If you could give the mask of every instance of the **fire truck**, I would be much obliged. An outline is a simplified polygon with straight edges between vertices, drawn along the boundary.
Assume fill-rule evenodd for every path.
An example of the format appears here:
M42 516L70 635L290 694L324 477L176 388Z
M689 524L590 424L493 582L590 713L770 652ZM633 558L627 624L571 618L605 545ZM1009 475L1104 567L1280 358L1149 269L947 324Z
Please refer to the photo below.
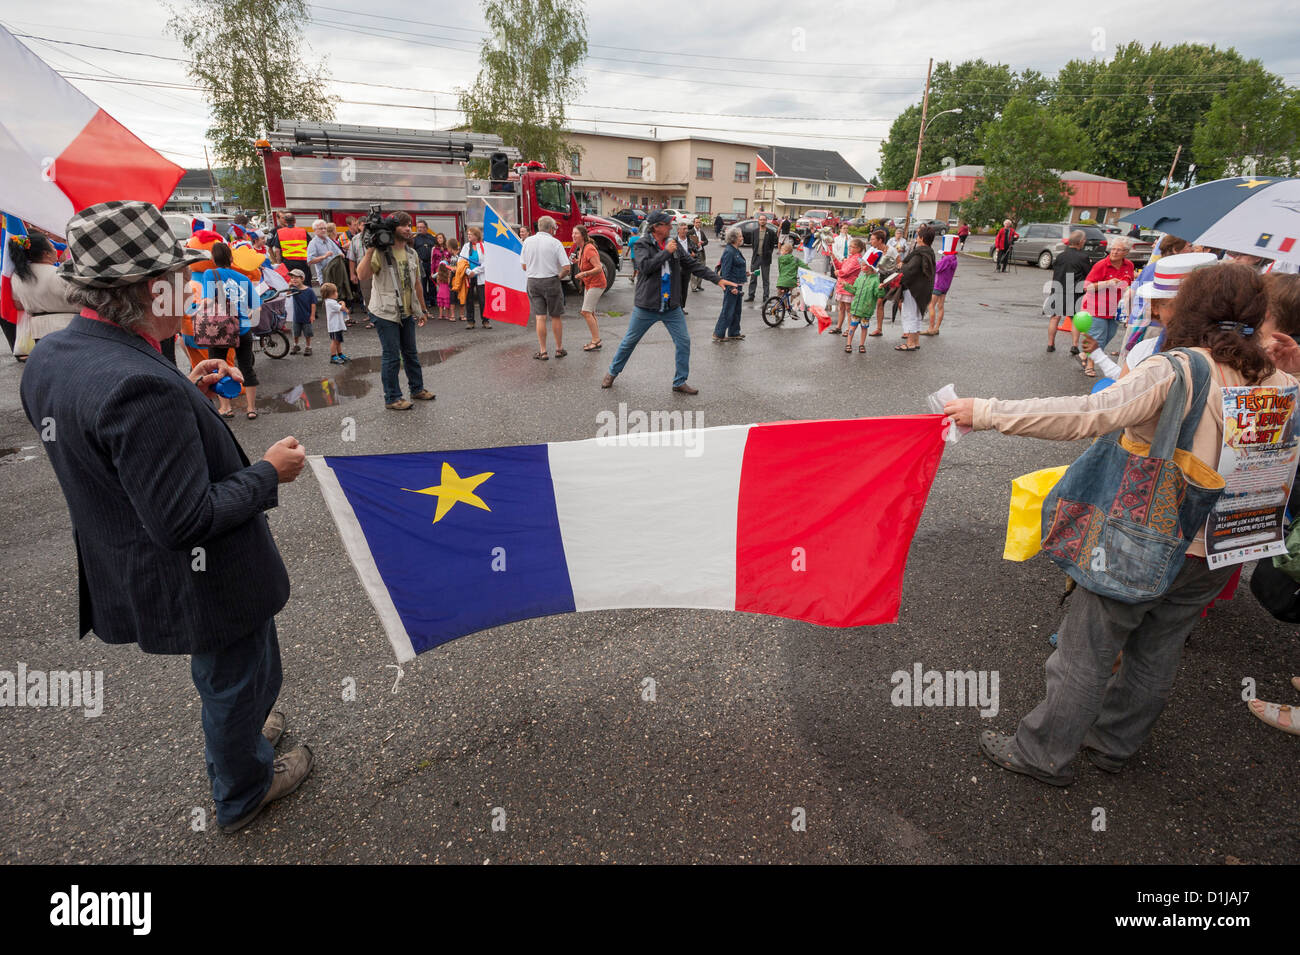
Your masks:
M548 171L539 162L521 162L518 150L504 145L499 136L464 132L385 128L340 124L277 120L273 132L257 143L264 165L269 205L273 212L293 212L302 226L319 217L342 226L349 216L367 216L372 204L379 204L385 212L404 210L432 231L463 240L468 226L482 226L486 203L513 227L523 225L536 232L536 220L547 215L557 222L556 237L570 247L574 225L584 225L598 250L609 287L613 285L622 249L622 229L610 220L581 213L569 176ZM466 164L472 159L486 159L491 167L489 179L467 179Z

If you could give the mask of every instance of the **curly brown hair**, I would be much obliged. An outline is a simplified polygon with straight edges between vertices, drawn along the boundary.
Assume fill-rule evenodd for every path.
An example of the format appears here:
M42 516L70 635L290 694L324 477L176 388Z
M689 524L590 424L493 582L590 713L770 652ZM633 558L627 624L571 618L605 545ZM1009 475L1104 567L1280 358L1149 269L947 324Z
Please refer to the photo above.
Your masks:
M1165 349L1180 347L1200 347L1208 349L1215 362L1232 367L1251 383L1258 383L1272 374L1275 369L1267 355L1257 333L1267 314L1267 298L1263 278L1251 267L1240 264L1224 264L1195 270L1185 277L1173 302ZM1254 331L1246 336L1240 329L1219 327L1223 322L1238 323Z

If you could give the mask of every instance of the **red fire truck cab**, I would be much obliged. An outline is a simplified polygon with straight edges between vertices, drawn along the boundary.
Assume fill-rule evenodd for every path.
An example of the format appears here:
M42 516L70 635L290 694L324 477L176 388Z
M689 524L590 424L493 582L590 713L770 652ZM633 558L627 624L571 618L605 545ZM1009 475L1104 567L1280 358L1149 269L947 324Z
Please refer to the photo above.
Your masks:
M581 213L569 177L546 171L540 162L519 162L519 151L504 146L498 136L463 132L398 129L279 120L267 140L258 142L264 165L270 209L293 212L303 226L316 217L342 225L349 216L365 216L376 202L386 211L404 210L450 241L463 241L468 227L482 227L485 203L514 227L523 225L535 232L537 219L547 215L557 222L556 237L569 247L574 225L584 225L599 252L608 284L612 286L622 249L621 231L613 222ZM469 179L464 167L470 159L494 159L495 179Z

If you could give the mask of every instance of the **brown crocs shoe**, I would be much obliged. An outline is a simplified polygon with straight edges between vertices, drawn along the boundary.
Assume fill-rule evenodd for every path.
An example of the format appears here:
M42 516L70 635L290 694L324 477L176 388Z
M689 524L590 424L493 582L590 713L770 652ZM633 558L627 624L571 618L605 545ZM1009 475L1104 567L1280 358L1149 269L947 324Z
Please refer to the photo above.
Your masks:
M240 830L256 819L259 814L272 802L290 794L296 790L311 772L315 760L311 751L306 745L300 745L274 761L274 776L270 787L262 800L254 810L232 823L221 825L222 833L231 834Z
M1047 774L1023 762L1012 747L1013 737L1008 735L986 730L979 734L979 748L986 758L1001 768L1028 776L1040 782L1050 785L1060 787L1071 785L1074 781L1072 776L1055 776Z
M606 372L601 384L601 388L606 389L611 387L617 376Z

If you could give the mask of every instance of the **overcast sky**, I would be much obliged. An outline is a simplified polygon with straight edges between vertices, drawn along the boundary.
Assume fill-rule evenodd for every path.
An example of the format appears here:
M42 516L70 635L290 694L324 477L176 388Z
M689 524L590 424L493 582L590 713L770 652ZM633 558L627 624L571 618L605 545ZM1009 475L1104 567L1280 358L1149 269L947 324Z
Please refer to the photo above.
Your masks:
M570 110L574 127L648 136L656 126L660 137L694 133L746 141L837 149L866 177L878 169L879 144L898 112L921 97L928 57L955 62L978 57L1050 74L1072 58L1108 57L1117 44L1200 42L1232 47L1300 86L1300 34L1291 1L1254 0L1235 17L1221 0L1110 4L990 3L965 0L838 0L814 6L778 0L658 0L652 4L612 0L587 0L589 58L583 70L587 88ZM334 82L329 90L345 100L336 110L339 122L417 128L443 127L458 119L453 91L475 79L484 24L478 3L321 0L310 4L315 21L305 32L310 50L340 79L407 87L417 93ZM156 0L87 0L45 4L0 0L0 22L16 33L169 57L183 56L181 45L163 33L168 10ZM202 166L206 111L200 93L77 80L74 84L151 145L185 166ZM25 39L21 40L59 71L188 84L181 62Z

